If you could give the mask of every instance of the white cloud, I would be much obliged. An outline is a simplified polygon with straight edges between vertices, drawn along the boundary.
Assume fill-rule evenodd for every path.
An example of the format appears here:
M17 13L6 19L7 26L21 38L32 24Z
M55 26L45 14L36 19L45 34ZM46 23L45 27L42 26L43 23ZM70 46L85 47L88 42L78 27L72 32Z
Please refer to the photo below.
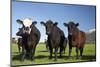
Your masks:
M95 31L95 28L91 29L88 31L91 32Z

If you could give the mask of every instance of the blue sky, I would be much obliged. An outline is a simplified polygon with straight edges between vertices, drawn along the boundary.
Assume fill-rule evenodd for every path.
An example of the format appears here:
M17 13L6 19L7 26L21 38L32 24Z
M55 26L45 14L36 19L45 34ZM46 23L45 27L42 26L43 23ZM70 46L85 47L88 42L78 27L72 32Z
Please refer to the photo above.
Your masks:
M21 27L21 25L19 25L16 21L17 19L21 19L30 18L34 21L35 21L39 22L36 25L36 27L40 30L41 34L41 38L40 41L44 41L45 38L46 40L45 27L40 24L41 20L42 21L52 20L58 22L58 27L59 27L63 30L66 37L67 37L68 33L67 34L67 29L68 28L64 27L63 23L66 22L66 23L70 21L74 21L75 23L79 23L79 29L84 31L86 32L91 29L95 28L95 13L96 9L95 11L95 6L82 6L78 5L58 4L43 3L29 2L17 2L13 1L12 4L12 36L15 37L19 27Z

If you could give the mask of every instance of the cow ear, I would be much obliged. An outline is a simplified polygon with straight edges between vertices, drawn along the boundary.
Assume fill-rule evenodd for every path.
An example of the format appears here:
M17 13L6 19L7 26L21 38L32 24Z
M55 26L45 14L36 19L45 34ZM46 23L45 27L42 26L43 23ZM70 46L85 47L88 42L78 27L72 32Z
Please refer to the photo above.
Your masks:
M33 25L37 24L37 21L33 21L32 24Z
M76 23L76 26L79 26L79 23Z
M68 26L68 24L66 23L62 23L65 25L63 26Z
M19 19L15 20L18 22L16 23L23 24L23 21Z
M42 21L39 23L45 26L45 23Z
M56 22L55 21L54 26L57 26L58 24L58 22Z
M30 26L31 29L32 27L33 26L38 23L36 22L38 21L33 21L31 25Z

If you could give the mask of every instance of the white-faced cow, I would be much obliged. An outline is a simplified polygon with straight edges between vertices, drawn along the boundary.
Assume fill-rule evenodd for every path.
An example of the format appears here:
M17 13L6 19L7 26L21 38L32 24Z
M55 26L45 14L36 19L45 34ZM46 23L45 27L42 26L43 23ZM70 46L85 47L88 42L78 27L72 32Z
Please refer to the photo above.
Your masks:
M55 56L55 62L57 59L57 53L59 46L60 48L60 56L61 58L61 54L63 49L63 44L65 37L63 31L58 28L57 25L58 23L57 22L53 23L53 21L49 20L45 23L43 22L40 23L45 26L46 32L47 36L48 34L47 41L49 47L50 53L50 57L48 58L52 58L53 48L56 50L54 52Z
M30 56L28 57L32 60L34 60L34 56L36 47L40 39L40 31L36 28L35 24L37 24L37 23L35 20L33 23L31 19L27 19L23 20L17 19L17 22L22 25L22 28L19 28L19 30L16 34L17 36L21 36L22 38L22 46L24 50L22 54L23 54L21 60L25 60L24 59L26 55L26 54Z
M80 57L82 57L83 49L85 44L86 38L85 32L81 31L78 29L79 23L76 23L76 24L72 21L68 23L64 23L64 26L68 28L68 33L69 47L69 58L71 55L72 47L76 47L76 56L78 59L78 50L80 50Z

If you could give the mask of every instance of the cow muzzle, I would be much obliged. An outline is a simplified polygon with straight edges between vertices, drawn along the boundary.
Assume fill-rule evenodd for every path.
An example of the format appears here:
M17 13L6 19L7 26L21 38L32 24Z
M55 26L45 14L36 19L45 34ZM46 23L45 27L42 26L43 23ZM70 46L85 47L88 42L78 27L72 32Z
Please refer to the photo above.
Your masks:
M25 34L30 34L31 32L31 28L27 27L26 27L24 31Z

